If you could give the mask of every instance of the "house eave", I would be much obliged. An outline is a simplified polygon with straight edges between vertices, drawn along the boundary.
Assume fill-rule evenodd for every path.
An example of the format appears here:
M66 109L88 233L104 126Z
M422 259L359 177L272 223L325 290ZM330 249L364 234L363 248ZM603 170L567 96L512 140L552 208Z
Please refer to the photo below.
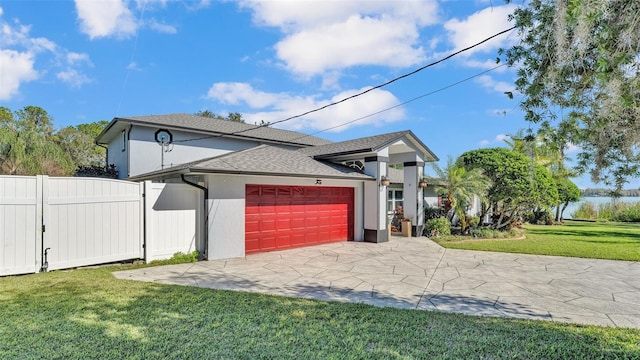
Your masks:
M277 140L247 135L241 135L230 133L200 130L191 127L167 124L167 125L156 124L134 119L122 118L114 118L96 138L96 143L105 144L109 143L101 139L118 123L122 123L144 127L153 128L157 127L160 128L196 133L204 135L208 135L212 138L220 137L249 140L262 143L286 145L298 147L311 147L312 145L291 141ZM256 127L242 132L244 134L260 127Z
M181 175L205 175L209 174L224 175L264 176L279 177L308 178L328 179L339 180L362 181L375 181L376 179L372 177L356 176L343 176L320 174L303 174L281 173L237 170L237 171L206 169L195 167L163 172L159 172L144 174L128 178L127 180L134 181L140 181L156 179L163 179L177 177Z

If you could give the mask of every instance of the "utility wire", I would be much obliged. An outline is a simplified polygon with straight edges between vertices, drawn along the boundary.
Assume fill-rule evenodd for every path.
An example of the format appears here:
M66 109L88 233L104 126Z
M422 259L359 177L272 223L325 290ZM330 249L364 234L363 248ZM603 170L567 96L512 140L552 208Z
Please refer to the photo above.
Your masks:
M292 116L285 119L276 121L268 124L271 125L284 122L307 115L344 102L353 98L361 96L373 90L381 88L397 81L415 74L425 69L433 66L449 59L463 52L465 52L482 44L492 39L516 28L515 26L493 35L475 44L451 54L441 59L421 67L408 73L402 75L386 82L340 100L303 113L301 114Z
M338 128L382 113L407 104L420 99L434 94L445 90L457 85L475 78L497 69L506 65L507 64L502 64L481 72L443 87L421 95L395 105L375 112L355 119L338 125L320 130L310 134L306 134L289 140L287 141L293 141L301 139L307 137L316 135L320 133Z
M127 69L121 92L120 98L116 112L116 117L118 117L121 108L129 77L131 70L130 66L132 65L135 58L140 32L137 28L134 42L133 47L130 58L129 64L127 65ZM142 1L142 7L140 15L138 19L138 24L141 24L144 16L147 2L146 0Z
M479 42L450 54L445 57L416 69L408 73L403 74L384 83L380 84L358 93L314 109L280 120L253 127L246 129L240 130L225 134L207 136L198 138L181 140L180 142L183 142L199 140L216 137L230 136L246 132L268 126L281 123L305 116L312 113L320 111L329 107L337 105L344 102L363 95L376 89L382 88L397 81L413 75L423 70L438 64L464 52L468 51L492 39L515 29L516 25L510 28L499 32Z

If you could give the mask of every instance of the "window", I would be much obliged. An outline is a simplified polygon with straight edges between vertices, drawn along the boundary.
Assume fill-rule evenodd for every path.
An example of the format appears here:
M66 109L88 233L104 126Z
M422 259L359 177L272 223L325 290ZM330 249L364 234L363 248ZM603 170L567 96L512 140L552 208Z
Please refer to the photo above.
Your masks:
M389 215L393 215L394 211L399 207L397 206L403 206L403 190L399 190L389 189L388 191L387 206L387 211Z
M122 150L123 152L126 151L126 145L127 141L126 130L122 130Z

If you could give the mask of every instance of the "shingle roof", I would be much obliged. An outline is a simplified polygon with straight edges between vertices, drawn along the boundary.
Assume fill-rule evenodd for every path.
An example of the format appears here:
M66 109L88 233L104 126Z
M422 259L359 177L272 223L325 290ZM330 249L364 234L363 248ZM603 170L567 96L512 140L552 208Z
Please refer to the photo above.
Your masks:
M396 132L361 138L334 143L330 143L309 148L303 148L298 151L310 156L316 156L335 155L355 153L370 152L398 139L398 138L411 132L409 130Z
M253 125L220 119L204 117L190 114L179 113L177 114L155 115L126 117L115 118L109 126L98 136L98 140L109 129L111 125L117 121L129 122L146 125L153 125L170 128L189 130L195 130L208 133L230 135L277 142L304 145L322 145L332 143L327 140L292 131L284 130L270 127Z
M213 173L267 175L273 175L303 177L341 178L369 180L373 178L355 169L326 161L316 160L300 152L267 145L261 145L256 147L211 158L201 160L150 173L135 176L134 179L149 178L172 173Z
M297 151L318 158L328 158L334 156L353 154L366 153L376 151L394 143L404 137L410 137L417 146L421 147L424 151L426 156L431 156L434 160L438 160L437 156L409 130L395 132L349 140L341 142L324 144L306 148L302 148Z

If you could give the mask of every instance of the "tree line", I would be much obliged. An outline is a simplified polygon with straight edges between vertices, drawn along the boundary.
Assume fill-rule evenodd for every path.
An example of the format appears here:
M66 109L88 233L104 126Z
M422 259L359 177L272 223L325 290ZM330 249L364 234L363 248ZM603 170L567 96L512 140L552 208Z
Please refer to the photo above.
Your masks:
M0 107L0 174L15 175L92 176L100 176L117 177L116 169L105 167L105 149L95 145L94 139L108 123L106 120L66 127L56 131L54 127L54 120L45 110L37 106L26 106L20 110L14 111L6 107Z
M622 190L617 193L612 192L610 189L598 188L589 188L581 190L582 197L616 197L620 196L629 197L640 197L640 189L630 189Z

